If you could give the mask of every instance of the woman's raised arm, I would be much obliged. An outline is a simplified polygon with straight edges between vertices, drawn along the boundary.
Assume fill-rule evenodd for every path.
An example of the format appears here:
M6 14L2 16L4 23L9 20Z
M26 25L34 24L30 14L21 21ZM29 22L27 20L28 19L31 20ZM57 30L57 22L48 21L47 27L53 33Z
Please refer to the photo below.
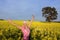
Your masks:
M9 18L8 22L13 25L20 29L22 28L20 27L22 26L18 25L11 20Z
M30 28L31 25L34 20L34 15L32 15L32 18L28 26Z

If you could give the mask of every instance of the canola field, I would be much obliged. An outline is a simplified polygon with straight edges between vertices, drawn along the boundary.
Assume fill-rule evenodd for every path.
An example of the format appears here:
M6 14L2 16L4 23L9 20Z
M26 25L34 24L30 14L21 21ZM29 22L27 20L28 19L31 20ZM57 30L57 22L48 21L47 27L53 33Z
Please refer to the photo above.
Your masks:
M30 40L60 40L60 23L54 22L44 22L34 21L31 26L30 30L31 30L30 36ZM22 40L23 35L21 31L22 30L20 30L6 21L0 21L0 40ZM24 21L18 21L14 20L16 21L12 21L21 26L22 26L23 22ZM30 22L28 21L27 21L28 23Z

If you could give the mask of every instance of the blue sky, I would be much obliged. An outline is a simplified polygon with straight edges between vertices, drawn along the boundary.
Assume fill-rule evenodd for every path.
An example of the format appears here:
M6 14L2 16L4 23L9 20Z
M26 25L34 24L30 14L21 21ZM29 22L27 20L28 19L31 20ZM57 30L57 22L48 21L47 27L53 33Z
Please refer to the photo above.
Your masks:
M35 20L37 20L44 21L45 19L46 18L42 17L42 11L41 11L43 7L49 6L54 7L56 8L58 13L58 17L57 21L60 21L60 0L0 0L0 19L12 19L17 20L15 19L20 20L27 20L31 19L31 16L34 15L35 15Z

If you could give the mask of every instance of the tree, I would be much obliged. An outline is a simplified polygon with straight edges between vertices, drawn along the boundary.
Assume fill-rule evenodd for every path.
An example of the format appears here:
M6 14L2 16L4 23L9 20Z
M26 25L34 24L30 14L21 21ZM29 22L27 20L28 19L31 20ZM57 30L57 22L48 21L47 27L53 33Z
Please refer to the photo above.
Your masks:
M2 21L5 19L0 19Z
M46 19L46 21L51 22L53 20L57 19L57 14L58 14L56 10L56 8L52 7L54 8L50 7L46 7L42 8L42 17L43 15Z

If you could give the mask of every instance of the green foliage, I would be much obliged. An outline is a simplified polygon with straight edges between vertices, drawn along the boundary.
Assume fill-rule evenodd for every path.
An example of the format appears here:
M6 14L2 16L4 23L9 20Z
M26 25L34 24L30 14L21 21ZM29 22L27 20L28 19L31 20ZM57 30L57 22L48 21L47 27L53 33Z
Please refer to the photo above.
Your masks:
M38 29L40 28L36 28L32 30L31 35L31 40L56 40L57 38L56 39L53 31L44 30L42 31Z
M0 25L0 40L6 40L4 39L9 40L17 40L17 39L21 40L22 36L22 34L21 30L17 29L17 28L10 24L6 23L5 22L4 26L2 22Z
M46 7L42 8L42 15L47 19L45 20L49 22L56 19L57 19L57 13L58 15L56 8L54 7Z
M60 40L60 30L59 32L60 28L56 33L56 30L52 29L54 30L51 30L44 28L41 29L40 27L36 27L32 26L30 30L31 30L30 36L30 40ZM14 26L6 22L2 23L1 21L0 23L0 40L21 40L23 36L21 30L18 29Z

